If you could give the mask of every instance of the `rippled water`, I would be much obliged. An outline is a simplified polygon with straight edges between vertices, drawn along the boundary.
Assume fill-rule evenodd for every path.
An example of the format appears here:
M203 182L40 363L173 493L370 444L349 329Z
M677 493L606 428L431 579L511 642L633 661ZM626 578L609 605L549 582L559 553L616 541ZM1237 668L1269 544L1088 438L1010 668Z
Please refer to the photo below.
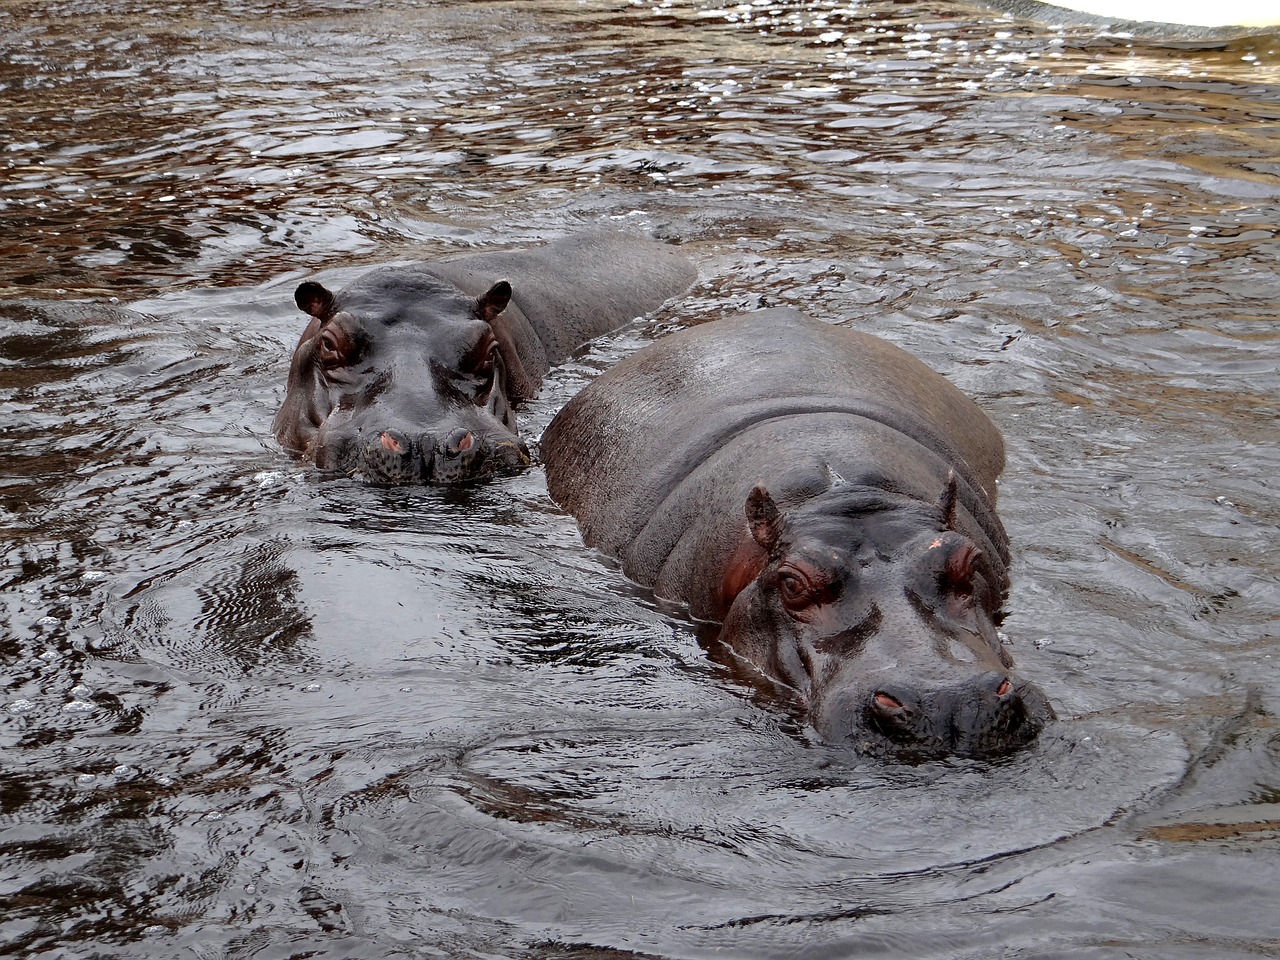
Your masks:
M0 1L0 659L0 953L82 957L1253 957L1280 952L1280 626L1277 576L1280 244L1280 37L1195 41L1014 19L962 2L567 2L121 2ZM588 377L665 329L760 305L788 304L886 336L943 370L992 413L1010 445L1001 501L1016 557L1007 631L1021 671L1046 689L1063 718L1033 750L998 763L878 764L822 746L773 705L756 702L704 657L694 626L587 551L535 472L468 490L381 490L312 475L281 455L269 433L300 319L290 293L304 275L341 283L373 264L550 238L609 218L680 241L704 278L687 298L559 368L523 419L533 437Z

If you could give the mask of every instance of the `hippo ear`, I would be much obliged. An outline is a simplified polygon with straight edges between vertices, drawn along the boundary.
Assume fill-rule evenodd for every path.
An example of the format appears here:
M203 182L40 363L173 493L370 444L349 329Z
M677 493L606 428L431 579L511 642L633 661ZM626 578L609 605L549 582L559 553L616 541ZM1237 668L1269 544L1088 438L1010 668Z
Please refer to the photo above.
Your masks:
M323 319L332 313L334 301L334 295L319 282L309 281L301 284L295 291L295 302L302 311L313 317Z
M764 484L758 484L749 493L746 503L746 514L752 534L757 543L771 555L782 538L784 523L783 517Z
M944 523L945 529L954 530L955 522L957 495L957 481L954 469L949 469L946 485L936 504Z
M495 284L484 294L476 300L476 313L487 323L491 323L508 305L512 296L512 289L510 283L504 279Z

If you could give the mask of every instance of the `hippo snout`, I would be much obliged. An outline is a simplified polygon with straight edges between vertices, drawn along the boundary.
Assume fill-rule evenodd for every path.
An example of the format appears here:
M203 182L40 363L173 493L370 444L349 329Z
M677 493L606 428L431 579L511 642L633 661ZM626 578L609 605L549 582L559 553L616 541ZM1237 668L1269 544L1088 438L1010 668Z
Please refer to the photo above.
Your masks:
M368 436L360 453L358 468L370 481L392 484L421 483L448 484L527 466L531 461L527 445L517 436L490 437L459 426L440 437L428 433L412 436L395 429L377 430Z
M952 755L988 758L1011 752L1033 742L1054 715L1045 695L1035 685L1001 672L985 672L952 686L928 690L912 683L882 684L874 688L838 697L828 704L827 726L842 728L855 740L868 736L897 753L924 758Z

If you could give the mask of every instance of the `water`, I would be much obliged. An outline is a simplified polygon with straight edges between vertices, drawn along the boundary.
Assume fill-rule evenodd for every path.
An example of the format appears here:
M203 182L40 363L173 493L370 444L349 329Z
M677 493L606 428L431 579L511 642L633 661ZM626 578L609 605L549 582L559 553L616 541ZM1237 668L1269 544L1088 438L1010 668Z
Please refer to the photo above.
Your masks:
M668 958L1021 957L1253 957L1280 952L1280 733L1277 401L1280 37L1166 42L1023 20L957 2L323 2L9 2L0 5L0 611L0 950L16 956ZM301 318L290 291L306 275L341 284L374 264L546 239L609 219L677 239L701 266L700 285L653 321L608 339L557 370L522 420L533 437L589 377L665 329L760 305L790 305L885 336L921 356L977 398L1007 434L1002 513L1015 541L1014 587L1006 629L1021 672L1045 688L1062 718L1034 749L1005 761L886 765L825 748L773 704L758 702L707 659L686 616L625 582L548 499L539 470L469 490L381 490L313 475L282 456L269 434Z

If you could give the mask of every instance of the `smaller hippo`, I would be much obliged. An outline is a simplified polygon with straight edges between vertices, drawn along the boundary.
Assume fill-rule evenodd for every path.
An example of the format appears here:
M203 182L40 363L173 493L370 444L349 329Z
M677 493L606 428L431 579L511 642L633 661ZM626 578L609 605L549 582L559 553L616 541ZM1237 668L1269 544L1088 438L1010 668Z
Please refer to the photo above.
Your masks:
M1008 586L1008 539L995 511L996 479L1004 465L1003 440L982 411L947 380L907 353L878 338L777 308L705 324L663 338L617 364L570 401L546 430L541 444L551 496L576 517L586 542L621 560L624 574L663 597L684 602L694 617L720 623L718 649L743 674L796 704L824 738L898 756L995 755L1029 744L1054 714L1041 690L1009 672L1013 662L997 631Z
M311 318L293 354L285 398L274 422L275 435L285 450L323 470L355 474L380 484L452 484L529 465L529 448L518 435L515 410L534 395L547 371L585 342L654 309L690 287L697 274L689 260L670 245L616 231L595 231L529 250L470 254L447 260L376 269L334 294L315 280L301 284L294 295L298 307Z

